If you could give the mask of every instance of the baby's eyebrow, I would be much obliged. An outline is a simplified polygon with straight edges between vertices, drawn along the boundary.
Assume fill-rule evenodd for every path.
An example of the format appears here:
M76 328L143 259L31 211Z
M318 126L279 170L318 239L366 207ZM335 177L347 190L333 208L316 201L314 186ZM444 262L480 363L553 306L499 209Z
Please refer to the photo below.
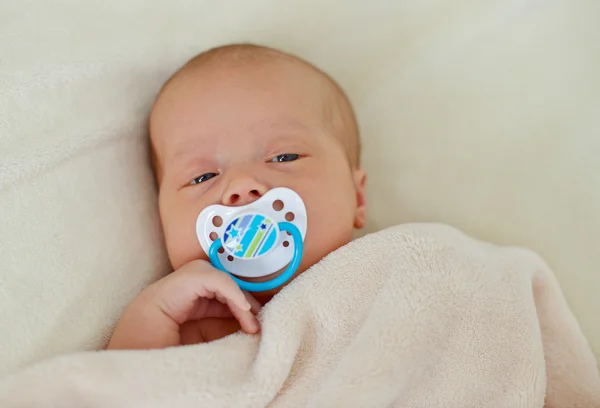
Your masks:
M298 120L291 118L270 118L266 119L263 119L252 124L249 128L250 131L254 133L260 133L270 135L274 134L275 135L282 133L304 133L308 131L308 128Z
M259 135L265 149L276 149L278 146L291 144L295 145L299 144L303 145L310 143L308 137L311 133L308 127L297 121L275 122L271 122L263 123L257 123L256 126L252 126L251 131L256 134Z
M182 149L174 154L169 161L171 165L175 167L177 171L187 171L190 167L201 168L208 168L206 169L214 168L216 165L213 160L209 160L198 155L197 152L198 149Z
M292 118L279 118L266 118L255 122L248 127L248 131L260 135L266 146L283 142L302 142L302 136L309 134L309 128L299 121ZM191 166L203 168L214 168L216 164L213 158L215 151L211 152L211 147L206 144L192 147L187 146L179 148L167 159L168 164L175 167L179 171L184 171Z

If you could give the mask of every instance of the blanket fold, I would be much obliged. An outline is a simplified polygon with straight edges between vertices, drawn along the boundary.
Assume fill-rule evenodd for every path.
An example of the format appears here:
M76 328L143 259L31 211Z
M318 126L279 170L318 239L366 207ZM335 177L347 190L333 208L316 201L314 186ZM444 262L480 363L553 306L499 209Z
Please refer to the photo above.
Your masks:
M435 224L405 224L363 237L332 253L289 285L261 310L262 331L260 335L235 334L215 342L161 350L88 352L58 357L17 372L0 382L0 406L4 408L23 407L374 407L600 407L600 382L596 361L548 266L535 254L522 248L500 247L475 240L447 226Z

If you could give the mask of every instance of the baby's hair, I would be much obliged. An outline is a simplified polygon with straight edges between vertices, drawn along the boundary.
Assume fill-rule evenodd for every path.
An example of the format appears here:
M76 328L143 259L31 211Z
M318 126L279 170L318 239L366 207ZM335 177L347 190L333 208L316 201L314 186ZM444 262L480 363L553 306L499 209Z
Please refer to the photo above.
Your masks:
M171 82L181 74L202 66L209 65L217 67L221 66L225 68L272 61L285 61L301 65L310 69L324 82L325 96L323 116L327 130L342 143L346 151L351 167L356 169L360 164L360 145L359 128L353 108L345 92L335 80L325 72L308 62L292 54L264 46L247 43L238 43L218 47L207 50L189 60L162 86L159 95L166 89ZM152 164L157 175L158 173L159 163L152 145Z

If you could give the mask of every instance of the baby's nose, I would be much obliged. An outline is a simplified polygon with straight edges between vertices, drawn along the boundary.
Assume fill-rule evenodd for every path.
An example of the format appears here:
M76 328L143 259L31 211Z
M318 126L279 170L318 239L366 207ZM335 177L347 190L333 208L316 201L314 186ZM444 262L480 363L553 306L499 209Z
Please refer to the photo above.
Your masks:
M237 180L231 183L223 196L222 201L224 205L231 206L241 206L249 204L261 198L267 192L267 187L254 180L251 178L246 178L239 180Z

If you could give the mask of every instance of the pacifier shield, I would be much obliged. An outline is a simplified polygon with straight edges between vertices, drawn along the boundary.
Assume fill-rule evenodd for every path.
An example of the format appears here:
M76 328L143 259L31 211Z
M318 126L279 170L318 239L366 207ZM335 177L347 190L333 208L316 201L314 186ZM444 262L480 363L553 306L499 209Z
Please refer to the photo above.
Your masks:
M223 247L228 253L237 258L246 259L251 259L260 257L270 252L274 247L277 242L279 234L279 229L277 223L267 216L261 214L251 213L235 218L227 225L222 239Z
M299 195L291 189L279 187L268 191L258 200L243 206L227 206L216 204L205 208L199 215L196 221L196 234L203 250L208 255L213 245L218 245L218 250L215 255L226 271L233 275L248 278L254 278L266 276L283 269L293 261L306 235L307 223L307 215L305 206ZM295 228L298 234L291 232Z

